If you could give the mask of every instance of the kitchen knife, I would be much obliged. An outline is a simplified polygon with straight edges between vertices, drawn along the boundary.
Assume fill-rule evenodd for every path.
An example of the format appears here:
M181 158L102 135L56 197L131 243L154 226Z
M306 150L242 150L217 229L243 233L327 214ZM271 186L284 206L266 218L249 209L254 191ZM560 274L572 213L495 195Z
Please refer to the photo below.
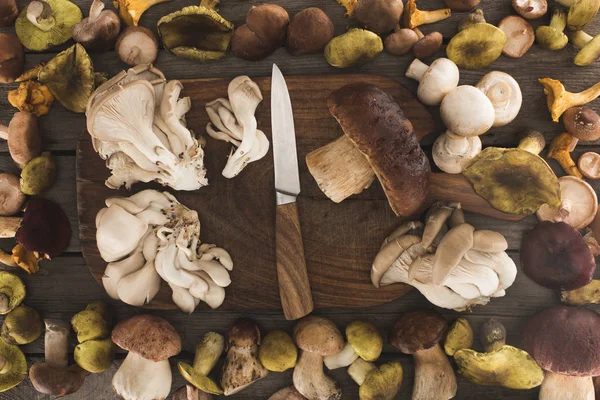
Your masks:
M293 115L290 97L285 80L277 65L273 64L271 88L271 114L275 180L276 204L276 259L278 280L283 311L286 319L291 320L299 319L313 311L313 303L307 271L296 199L300 191L300 185Z

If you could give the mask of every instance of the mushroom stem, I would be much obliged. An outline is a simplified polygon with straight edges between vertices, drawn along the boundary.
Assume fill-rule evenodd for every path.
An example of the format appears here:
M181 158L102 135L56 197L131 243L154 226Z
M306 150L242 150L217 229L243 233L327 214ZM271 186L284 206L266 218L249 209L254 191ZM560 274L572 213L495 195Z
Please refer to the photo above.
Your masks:
M11 363L5 358L1 356L0 357L0 375L8 373L11 369Z
M220 0L201 0L200 5L202 7L203 7L214 10L218 10L218 8L220 4Z
M574 93L566 91L563 84L560 81L549 78L542 78L537 80L544 86L544 91L547 96L548 109L550 110L554 122L558 122L561 115L569 108L584 105L592 101L600 96L600 82L589 88L579 93Z
M578 289L573 290L569 291L561 291L561 302L571 305L600 304L600 280L593 280L592 282Z
M568 174L581 179L583 177L572 158L570 152L573 151L578 141L578 139L567 133L563 133L555 138L551 142L547 157L557 160L562 167Z
M594 400L595 395L592 377L587 377L569 376L548 371L546 371L545 377L540 389L539 400L562 400L567 399L590 400Z
M560 31L564 31L567 25L567 14L565 10L561 8L555 8L554 12L551 18L551 20L549 26Z
M463 136L457 135L450 131L446 131L447 139L445 145L446 149L452 154L463 154L470 148L469 143L467 138Z
M412 400L449 399L453 398L456 394L457 386L455 376L447 357L438 344L429 349L417 351L414 355L415 361L415 380L413 388Z
M15 237L17 231L21 225L23 218L21 217L0 217L0 238L11 238Z
M545 146L545 140L543 136L540 132L533 130L528 130L519 143L518 148L522 150L526 151L532 154L538 155L542 151Z
M427 24L431 24L445 19L449 17L452 11L448 8L444 8L446 9L441 9L429 11L420 11L420 15L422 16L422 20L420 24L421 25ZM565 25L566 27L566 20Z
M64 321L52 319L45 319L45 337L44 341L45 349L45 362L54 367L67 367L68 363L68 351L70 331L70 325Z
M41 30L45 32L49 32L55 25L55 19L52 13L52 8L44 1L33 0L27 7L26 15L28 20L34 25Z
M367 377L372 371L376 369L376 366L372 363L366 361L359 357L352 363L348 369L348 373L355 382L360 386L362 385Z
M193 364L193 369L201 375L203 376L207 376L217 363L224 349L224 338L222 335L212 332L210 332L205 335L200 343L196 347L196 351Z
M88 17L90 21L96 21L100 16L105 7L105 5L103 1L99 0L93 0L93 1L90 7L89 15Z
M405 74L409 78L413 79L420 82L426 72L429 68L429 66L418 59L415 59L410 65Z
M590 35L583 31L573 31L575 32L570 32L568 35L570 40L573 45L579 48L582 48L594 38Z
M293 378L294 385L299 392L308 398L331 398L329 397L321 397L319 396L339 393L340 389L338 383L326 375L323 370L323 356L316 353L305 351L301 351L298 361L294 369Z

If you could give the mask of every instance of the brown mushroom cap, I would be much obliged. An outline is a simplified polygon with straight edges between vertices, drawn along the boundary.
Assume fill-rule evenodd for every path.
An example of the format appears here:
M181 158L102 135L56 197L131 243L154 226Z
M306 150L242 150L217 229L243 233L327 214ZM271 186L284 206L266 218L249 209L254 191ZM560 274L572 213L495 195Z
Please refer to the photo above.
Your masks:
M37 363L32 366L29 371L29 377L35 389L41 393L54 396L64 396L78 391L84 383L87 372L75 364L68 367L56 366L46 363Z
M415 57L421 59L429 57L433 55L441 48L443 41L443 37L441 33L437 32L433 32L420 39L414 45L412 48L413 53Z
M181 349L181 340L179 335L173 326L168 322L162 318L146 314L134 316L119 323L115 326L112 332L112 341L121 348L139 355L144 358L156 362L165 360L180 353Z
M516 58L522 57L532 46L535 40L535 33L530 23L522 17L510 15L506 17L499 22L498 27L505 33L507 40L503 50L503 54L509 57Z
M525 19L536 19L541 17L546 14L548 9L547 0L512 0L512 5L515 11Z
M404 9L403 0L361 0L356 3L353 15L356 20L367 29L378 34L380 34L391 31L397 26Z
M315 353L322 356L334 355L340 352L344 345L344 340L341 333L333 322L327 318L316 316L307 316L300 320L294 328L294 338L297 345L300 349L311 353Z
M600 154L593 152L586 152L579 157L577 165L579 169L583 176L589 179L593 180L600 179Z
M530 318L522 335L522 348L529 353L544 370L570 376L595 376L600 375L600 327L600 315L592 310L560 305L542 311Z
M409 53L414 45L419 41L419 35L413 30L404 28L397 30L393 33L387 36L384 42L384 47L387 52L391 54L400 56Z
M228 334L227 349L233 346L240 347L245 347L251 345L256 345L260 344L261 338L260 330L256 322L249 318L241 318L235 321Z
M316 7L311 7L303 10L295 15L289 24L287 31L286 50L293 55L298 55L316 53L323 51L328 42L334 37L334 25L328 16L320 9Z
M158 42L153 32L145 27L137 26L130 26L121 33L115 44L115 50L120 59L127 64L132 66L151 63L155 61L158 55Z
M14 81L23 71L25 58L24 49L17 36L12 34L0 33L0 83L9 83Z
M468 11L477 6L480 2L480 0L444 0L446 6L454 11Z
M8 27L12 25L15 21L18 15L18 9L15 0L0 0L0 27Z
M38 118L35 114L25 111L15 113L9 125L8 146L10 154L15 163L22 168L30 161L41 154L42 150L42 138L39 129Z
M404 314L394 325L390 331L389 336L390 344L406 354L413 354L419 351L430 349L439 343L447 329L448 325L444 317L436 312L430 311L416 311Z
M246 60L255 61L265 58L279 48L283 46L285 42L286 32L290 20L287 11L283 8L274 4L263 4L258 6L254 6L250 9L246 18L246 24L242 25L235 30L231 40L231 50L237 56Z
M21 191L20 188L19 178L14 175L7 173L0 173L0 216L10 216L15 214L22 210L26 197Z
M571 107L563 115L563 123L567 131L573 136L583 141L593 141L600 138L600 116L592 109L584 107Z
M520 256L522 268L527 276L540 285L555 290L572 290L577 289L591 282L596 266L592 253L579 232L571 226L563 222L554 223L549 221L539 222L535 227L525 234L522 243Z

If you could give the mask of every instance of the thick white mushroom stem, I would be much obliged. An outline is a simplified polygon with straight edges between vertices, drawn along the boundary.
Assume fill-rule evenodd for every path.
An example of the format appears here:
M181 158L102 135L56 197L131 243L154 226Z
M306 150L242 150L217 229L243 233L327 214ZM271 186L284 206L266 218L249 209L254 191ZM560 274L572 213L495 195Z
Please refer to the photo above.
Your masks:
M52 8L44 1L40 1L34 0L27 5L26 15L28 20L34 25L41 30L47 32L51 30L55 26L56 22L54 17Z
M68 367L68 355L69 339L71 328L67 322L53 319L45 319L45 336L44 340L45 352L45 362L54 367Z
M446 133L439 136L434 143L433 150L433 156L435 164L446 173L455 174L461 173L473 158L481 152L482 148L481 139L477 136L473 136L467 137L458 135L448 130Z
M308 399L322 400L335 399L339 399L340 388L338 383L326 375L323 370L323 356L306 351L302 351L293 372L293 380L294 386L302 395Z
M367 377L372 371L376 369L375 364L366 361L361 358L359 358L353 362L348 369L348 373L353 380L360 386L363 384Z
M324 363L326 367L330 370L332 370L349 366L358 359L358 355L350 343L346 342L346 343L342 351L336 354L324 357Z
M425 74L429 68L429 66L418 59L415 59L410 65L405 74L407 77L420 82Z
M148 399L166 399L170 392L171 388L172 377L170 365L168 359L166 360L155 362L148 360L137 354L129 352L114 376L112 382L113 387L119 396L125 399L133 399L137 400Z
M546 371L544 380L541 386L539 396L539 400L563 400L567 399L580 400L595 400L595 392L592 377L585 377L569 376L548 371Z
M456 377L446 355L438 344L428 350L421 350L413 354L415 361L415 379L413 389L412 400L426 400L437 399L442 400L451 399L455 397L457 389Z

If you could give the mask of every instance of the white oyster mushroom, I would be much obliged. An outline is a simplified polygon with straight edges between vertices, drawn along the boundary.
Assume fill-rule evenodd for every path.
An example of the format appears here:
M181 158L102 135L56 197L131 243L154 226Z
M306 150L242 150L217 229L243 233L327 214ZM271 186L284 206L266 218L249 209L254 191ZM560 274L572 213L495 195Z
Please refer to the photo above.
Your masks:
M96 223L97 228L96 237L97 245L101 256L105 261L110 262L116 261L125 257L135 250L141 240L145 235L148 228L148 224L125 211L122 207L115 205L102 213Z
M476 86L480 90L490 99L494 107L495 113L494 127L499 127L507 125L517 117L522 105L522 93L518 82L510 75L504 72L496 71L492 71L483 77Z
M160 290L161 280L152 261L147 261L145 265L140 269L127 275L120 279L117 285L117 295L120 300L127 304L134 306L142 306L152 300Z
M128 257L119 261L109 263L106 268L102 280L103 285L108 295L112 298L118 300L119 296L117 290L119 281L124 277L137 271L144 266L144 257L141 251L136 251Z

